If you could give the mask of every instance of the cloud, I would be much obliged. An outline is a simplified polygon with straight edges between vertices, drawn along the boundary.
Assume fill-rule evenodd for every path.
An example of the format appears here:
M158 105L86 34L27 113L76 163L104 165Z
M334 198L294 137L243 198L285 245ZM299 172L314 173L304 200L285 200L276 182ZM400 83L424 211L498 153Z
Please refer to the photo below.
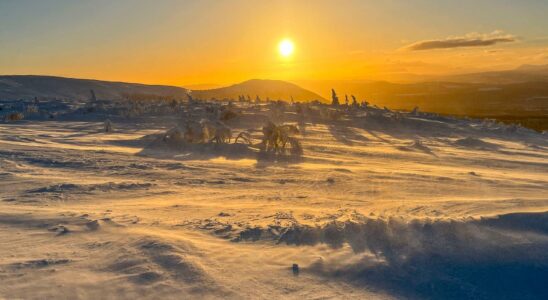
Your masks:
M503 33L502 31L494 31L493 33L487 34L470 33L461 37L449 37L444 39L419 41L403 47L404 50L413 51L454 48L469 47L482 47L489 46L501 43L507 43L514 42L517 40L515 36Z
M504 52L504 50L500 49L490 49L483 51L488 54L492 54Z

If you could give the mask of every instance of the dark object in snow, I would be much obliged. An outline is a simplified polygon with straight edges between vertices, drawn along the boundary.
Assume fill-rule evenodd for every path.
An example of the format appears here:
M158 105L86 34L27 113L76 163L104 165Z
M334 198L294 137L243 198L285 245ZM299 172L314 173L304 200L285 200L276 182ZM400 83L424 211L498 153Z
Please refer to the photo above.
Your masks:
M12 113L7 116L6 115L6 120L9 121L18 121L24 119L24 115L22 113L18 112L14 113Z
M296 276L299 275L299 265L297 264L293 264L292 267L293 274Z
M91 99L89 99L93 102L96 102L97 100L96 95L93 89L90 90L91 95Z
M235 118L238 117L238 114L235 112L231 110L225 110L224 112L223 110L220 116L220 120L223 121L227 121Z
M104 126L104 130L107 134L108 133L113 131L112 125L112 122L108 119L106 121L105 119Z
M69 233L71 231L68 228L62 225L57 225L59 226L55 226L48 229L49 231L56 232L58 236L60 235L64 235Z

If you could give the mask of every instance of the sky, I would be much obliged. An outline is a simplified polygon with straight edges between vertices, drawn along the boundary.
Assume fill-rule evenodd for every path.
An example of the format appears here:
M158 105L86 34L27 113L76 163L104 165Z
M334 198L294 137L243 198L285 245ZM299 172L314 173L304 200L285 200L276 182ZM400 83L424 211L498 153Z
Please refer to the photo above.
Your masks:
M294 0L265 1L247 0L98 0L88 1L66 0L0 0L0 74L35 74L184 86L199 84L229 84L254 78L290 80L342 80L373 79L395 81L413 74L436 75L508 69L525 64L548 64L548 0L462 0L458 1L440 0ZM278 52L278 43L289 38L294 44L294 53L289 57L282 57Z

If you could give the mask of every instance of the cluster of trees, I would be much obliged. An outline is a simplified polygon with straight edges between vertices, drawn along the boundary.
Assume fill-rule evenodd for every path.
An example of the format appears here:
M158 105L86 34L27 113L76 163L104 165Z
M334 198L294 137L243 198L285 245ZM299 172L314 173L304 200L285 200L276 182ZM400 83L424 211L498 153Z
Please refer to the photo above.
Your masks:
M250 95L245 96L243 95L239 95L238 97L238 101L241 102L251 102L251 98ZM258 96L257 97L258 99Z
M125 100L132 101L141 101L158 100L162 101L183 100L180 97L151 94L141 93L126 93L122 94L122 96ZM89 99L93 102L97 101L97 97L96 99L95 94L92 89L91 92L91 99Z
M354 95L350 95L352 99L352 103L349 103L349 99L348 95L345 94L345 106L360 107L366 107L370 104L366 101L363 101L359 103ZM337 95L336 91L332 88L332 99L331 106L341 106L341 104Z
M130 102L139 102L155 100L157 101L170 103L171 107L177 106L178 103L183 100L175 97L150 94L124 94L123 97ZM349 95L345 94L344 103L342 103L334 88L331 91L331 106L336 107L342 106L351 107L366 107L370 104L366 101L358 102L357 98L353 95ZM267 97L264 101L259 95L256 95L254 99L249 95L238 95L237 102L258 103L265 102L270 103L274 101ZM91 102L96 102L95 93L91 89ZM190 93L187 96L189 103L198 100L194 99ZM295 103L295 102L292 96L289 103ZM223 101L235 101L232 99L223 99ZM317 101L312 101L311 103L320 103ZM211 99L214 101L220 101L216 99ZM281 100L273 102L282 102Z
M257 103L266 102L271 102L272 100L268 97L263 101L259 95L256 95L256 96L253 101L250 95L239 95L238 98L238 102L246 102L250 103L253 102Z

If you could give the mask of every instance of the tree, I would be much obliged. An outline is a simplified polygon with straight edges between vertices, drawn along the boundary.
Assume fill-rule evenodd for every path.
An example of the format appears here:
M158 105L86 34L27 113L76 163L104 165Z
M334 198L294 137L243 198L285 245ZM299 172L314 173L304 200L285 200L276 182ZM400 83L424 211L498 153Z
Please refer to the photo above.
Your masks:
M92 102L96 102L97 100L95 93L93 89L90 90L91 96L91 100Z
M357 105L358 107L358 103L355 96L353 95L351 95L352 101L352 106L356 107Z
M334 89L332 89L332 101L331 105L334 106L338 106L340 105L338 97Z
M169 105L171 109L175 109L176 108L178 104L177 100L173 99L170 103Z

